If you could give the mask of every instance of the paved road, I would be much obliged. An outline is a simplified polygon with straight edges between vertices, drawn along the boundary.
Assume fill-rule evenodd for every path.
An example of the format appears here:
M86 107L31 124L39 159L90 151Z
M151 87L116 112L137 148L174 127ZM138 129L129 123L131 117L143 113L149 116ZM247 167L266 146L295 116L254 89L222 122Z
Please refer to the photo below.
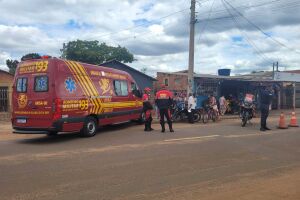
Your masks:
M142 132L143 127L132 124L127 124L104 128L94 138L81 138L74 134L63 134L56 137L49 137L41 135L16 135L10 134L10 125L3 122L0 126L0 192L2 200L23 199L57 199L126 199L130 200L143 199L185 199L190 200L197 199L207 199L211 200L220 199L245 199L253 200L300 199L300 132L298 128L283 130L274 129L277 121L277 116L271 120L272 131L262 133L258 131L257 119L249 126L245 128L239 127L239 120L229 120L205 125L201 124L174 124L175 133L160 133L158 125L153 125L156 130L150 134Z

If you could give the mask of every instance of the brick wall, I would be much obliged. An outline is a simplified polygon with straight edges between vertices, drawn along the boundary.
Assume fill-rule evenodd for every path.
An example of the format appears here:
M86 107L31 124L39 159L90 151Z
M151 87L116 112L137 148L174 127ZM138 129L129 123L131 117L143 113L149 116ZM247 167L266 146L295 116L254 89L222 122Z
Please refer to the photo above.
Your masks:
M157 72L157 80L155 83L154 88L156 91L160 89L160 86L166 82L166 80L168 84L167 89L173 91L186 91L188 86L188 84L187 75L178 74L174 74L159 72Z

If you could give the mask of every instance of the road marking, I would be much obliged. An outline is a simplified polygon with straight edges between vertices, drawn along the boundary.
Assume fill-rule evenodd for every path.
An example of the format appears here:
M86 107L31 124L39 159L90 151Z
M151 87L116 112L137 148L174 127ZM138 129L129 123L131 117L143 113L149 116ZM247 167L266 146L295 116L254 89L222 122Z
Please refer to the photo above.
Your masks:
M225 138L235 138L242 137L257 136L270 135L274 133L256 133L254 134L247 134L233 135L228 135L222 136Z
M200 139L211 138L218 137L221 135L211 135L207 136L203 136L195 137L179 138L166 140L163 141L165 142L180 141L185 140L191 140Z

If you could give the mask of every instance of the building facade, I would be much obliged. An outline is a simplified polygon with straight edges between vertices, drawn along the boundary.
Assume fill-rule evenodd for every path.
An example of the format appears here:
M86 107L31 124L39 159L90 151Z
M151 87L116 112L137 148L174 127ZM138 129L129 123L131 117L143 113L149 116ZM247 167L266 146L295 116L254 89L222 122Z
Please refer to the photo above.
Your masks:
M12 89L14 76L6 71L0 70L0 112L2 113L6 113L11 112L12 108L11 101L12 93Z
M227 98L234 98L238 100L242 99L246 93L251 93L255 95L259 100L259 91L262 86L266 85L270 85L275 88L275 92L272 104L272 109L278 109L300 107L299 103L300 97L300 93L299 89L300 83L298 83L287 81L278 81L274 80L272 72L261 72L257 73L239 76L221 76L205 74L194 74L194 91L198 97L203 97L213 95L217 97L224 96ZM157 83L156 88L159 88L159 84L168 84L168 89L176 93L186 93L187 87L187 73L167 73L157 72Z

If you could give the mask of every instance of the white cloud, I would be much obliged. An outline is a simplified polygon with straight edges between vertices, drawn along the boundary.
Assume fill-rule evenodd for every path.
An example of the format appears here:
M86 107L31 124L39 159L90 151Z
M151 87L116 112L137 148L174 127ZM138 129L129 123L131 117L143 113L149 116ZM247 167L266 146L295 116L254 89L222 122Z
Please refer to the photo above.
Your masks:
M8 69L6 65L6 60L9 59L10 59L10 55L6 52L1 52L0 50L0 69L7 71L8 71Z

